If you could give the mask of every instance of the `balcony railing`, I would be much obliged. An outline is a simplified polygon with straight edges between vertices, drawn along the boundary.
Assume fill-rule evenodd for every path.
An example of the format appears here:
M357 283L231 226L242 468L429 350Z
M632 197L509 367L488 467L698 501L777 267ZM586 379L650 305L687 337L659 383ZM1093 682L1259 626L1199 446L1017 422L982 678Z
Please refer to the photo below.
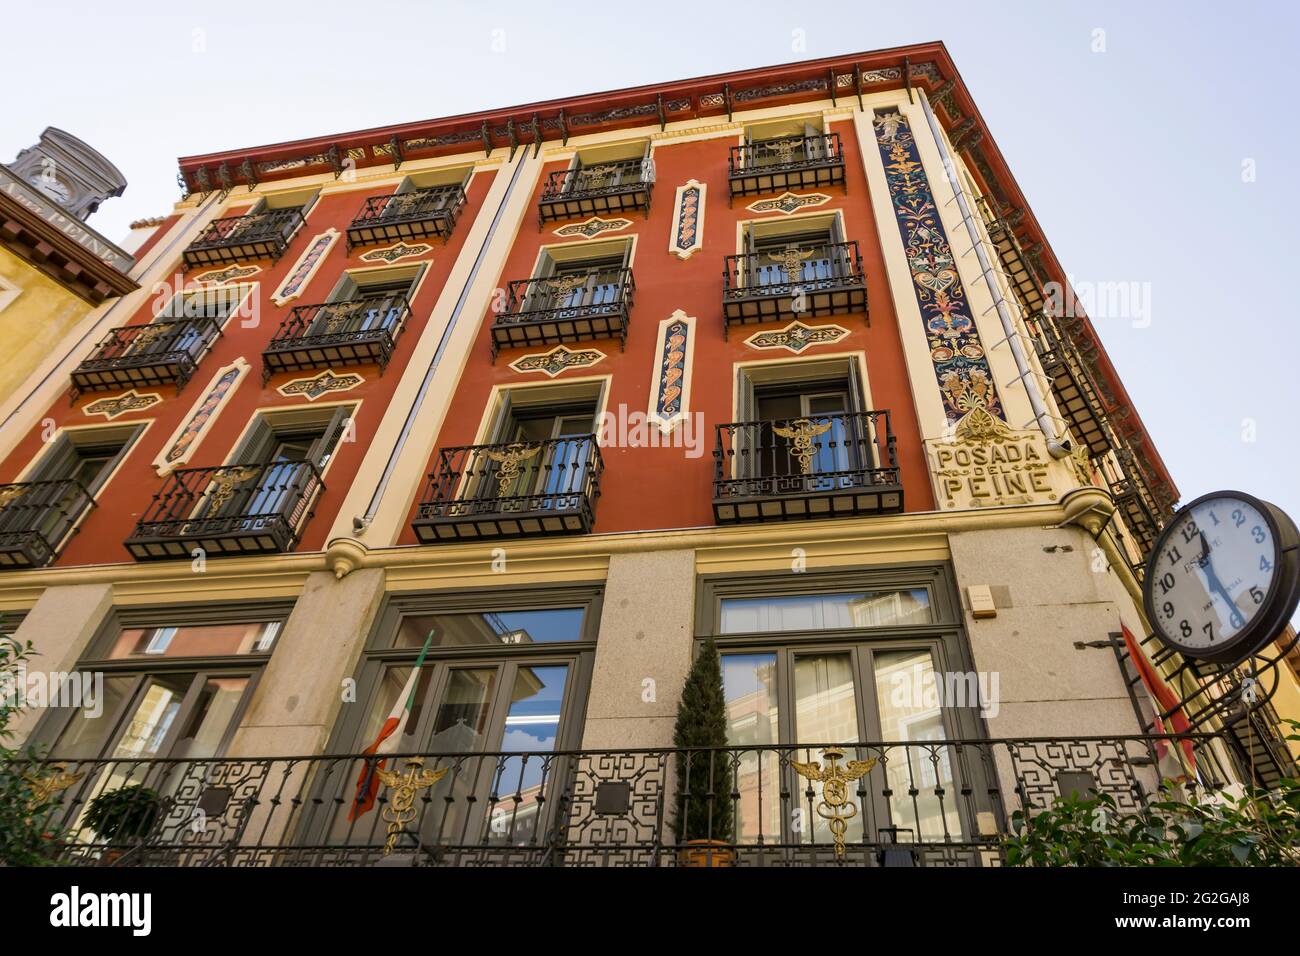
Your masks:
M617 338L624 347L635 285L631 271L625 267L511 281L508 285L505 309L494 317L492 328L493 359L501 349L579 341Z
M214 220L186 249L183 256L186 267L229 264L245 260L268 259L278 261L305 219L298 208L285 208L247 215Z
M89 492L76 480L64 479L0 485L0 570L44 567L51 563L73 532L78 522L95 504Z
M1122 813L1135 811L1154 799L1171 799L1158 780L1177 750L1195 754L1202 783L1184 783L1186 789L1214 791L1223 786L1209 738L1117 736L736 747L707 750L662 749L393 755L383 759L353 755L247 759L174 759L50 760L32 776L66 785L42 820L52 860L83 865L248 866L636 866L719 865L748 866L999 866L1012 813L1042 811L1062 796L1108 794ZM138 786L139 813L122 814L136 824L105 838L85 823L88 804L100 793ZM845 772L844 799L808 772L833 767ZM409 802L378 771L414 781ZM701 830L679 836L673 829L684 810ZM686 838L717 840L707 851ZM845 824L838 841L829 819ZM701 777L715 784L701 793Z
M726 330L732 326L861 312L867 313L867 292L861 257L856 241L843 242L794 242L782 248L725 257L723 309Z
M412 526L422 542L587 533L592 529L603 464L595 434L538 441L446 448L441 450Z
M192 376L202 358L221 332L221 321L211 317L192 317L128 326L112 329L91 354L74 369L71 377L74 393L78 393L131 387L173 384L179 392Z
M648 216L654 177L650 160L637 158L610 162L554 172L547 176L539 202L539 223L580 217L603 216L641 210Z
M465 201L465 192L460 184L414 190L409 192L368 198L347 231L348 248L384 242L412 241L430 237L445 239L451 234Z
M265 463L176 470L169 475L162 490L156 494L124 545L136 560L187 558L200 549L207 557L291 551L312 513L317 496L324 490L316 464L306 461L282 461Z
M342 302L295 307L281 324L262 355L264 383L276 372L373 363L378 365L382 374L392 356L396 342L410 314L408 299L402 295L367 296Z
M803 136L791 136L758 141L731 148L729 160L729 188L732 197L785 191L828 187L845 183L845 164L839 133L822 133Z
M893 513L903 511L903 496L889 411L867 411L858 413L819 415L787 420L742 422L718 425L715 452L714 512L717 523L790 520Z

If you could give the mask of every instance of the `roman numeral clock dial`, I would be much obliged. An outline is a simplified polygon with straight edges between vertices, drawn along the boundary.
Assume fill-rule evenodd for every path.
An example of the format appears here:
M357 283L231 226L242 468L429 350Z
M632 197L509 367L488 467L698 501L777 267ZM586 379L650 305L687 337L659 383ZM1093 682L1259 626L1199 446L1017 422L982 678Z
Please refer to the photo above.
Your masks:
M1295 611L1300 593L1300 536L1290 518L1275 506L1239 492L1220 491L1197 499L1178 511L1162 533L1149 558L1143 587L1148 620L1159 638L1187 656L1217 663L1243 660L1279 634Z

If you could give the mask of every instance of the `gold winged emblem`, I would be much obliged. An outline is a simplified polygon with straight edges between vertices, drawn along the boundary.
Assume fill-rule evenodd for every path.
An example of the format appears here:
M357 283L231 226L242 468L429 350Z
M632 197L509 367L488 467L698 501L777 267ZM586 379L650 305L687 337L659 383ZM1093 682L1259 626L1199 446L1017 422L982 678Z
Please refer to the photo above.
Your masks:
M26 485L12 485L0 488L0 509L11 503L26 493L28 489Z
M841 748L830 747L822 750L825 766L817 762L803 763L795 761L791 762L796 772L810 781L822 783L821 801L816 806L817 814L827 820L834 840L836 858L842 858L845 852L844 837L850 819L857 815L857 805L850 801L847 784L856 781L870 771L877 764L877 759L851 760L842 766L837 762L845 755Z
M501 451L486 449L485 454L494 461L498 462L501 466L496 476L499 486L498 495L502 497L506 496L510 486L519 476L520 472L519 467L520 463L537 455L541 449L540 445L530 447L520 443L514 443L507 446Z
M807 419L798 419L789 422L787 426L773 425L773 432L781 437L794 439L789 453L799 462L802 475L812 474L812 462L816 454L812 440L827 432L832 426L831 420L819 424Z
M216 509L222 507L233 497L236 486L251 478L258 473L259 467L242 467L224 471L214 479L209 497L209 508Z
M398 837L405 828L418 814L414 807L415 798L418 791L435 785L450 771L449 767L432 770L423 769L424 757L413 757L405 761L405 773L381 769L375 771L380 781L392 791L389 804L384 808L383 817L388 820L387 837L383 852L385 856L391 854Z
M25 780L31 785L32 795L28 805L29 809L37 808L48 801L53 795L66 789L78 781L85 775L81 772L68 772L63 765L54 765L48 775L39 776L31 772L25 775Z
M779 264L785 273L789 281L794 282L799 280L802 275L802 263L813 255L813 250L802 250L792 247L778 252L769 253L768 258Z

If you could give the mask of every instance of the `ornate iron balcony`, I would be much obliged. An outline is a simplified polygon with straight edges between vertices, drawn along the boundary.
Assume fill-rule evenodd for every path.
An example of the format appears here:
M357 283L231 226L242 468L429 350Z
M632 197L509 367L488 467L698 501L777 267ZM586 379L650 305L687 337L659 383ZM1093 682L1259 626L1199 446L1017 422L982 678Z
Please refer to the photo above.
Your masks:
M731 197L786 191L826 187L845 184L845 165L839 133L823 133L804 136L791 136L763 140L732 147L729 158L729 185Z
M857 241L839 243L823 242L792 243L780 249L726 256L724 273L723 309L726 331L732 326L861 312L867 314L867 290Z
M292 549L313 512L315 501L324 489L316 464L305 460L181 469L171 472L124 544L136 560L160 560L191 557L200 548L208 557L286 552Z
M625 344L635 285L631 271L623 267L512 281L508 283L505 309L494 317L492 328L492 353L494 361L499 349L589 340L618 338L621 349Z
M888 411L869 411L857 413L812 416L788 420L743 422L718 425L715 451L714 512L718 524L896 513L903 511L903 493L896 456L896 448Z
M1014 811L1039 812L1064 796L1108 793L1124 814L1173 795L1160 789L1159 768L1178 747L1196 754L1200 780L1180 785L1214 792L1225 784L1209 737L1132 736L750 746L705 750L655 749L390 755L384 759L353 754L255 759L58 759L57 753L33 775L59 795L42 822L50 833L49 856L59 863L128 866L659 866L702 865L758 866L996 866L1003 862L1002 845ZM105 838L85 824L86 805L99 791L140 786L137 826ZM678 835L673 826L684 813L696 822L696 832ZM705 850L687 839L717 841Z
M78 522L96 504L89 493L77 480L64 479L0 485L0 570L44 567L52 562L73 532Z
M1085 444L1092 456L1102 455L1113 446L1104 408L1099 397L1096 383L1074 344L1057 330L1050 317L1040 314L1027 323L1039 361L1054 393L1057 403L1075 438Z
M595 434L538 441L446 448L439 452L437 466L430 476L413 525L421 542L492 539L544 535L575 534L591 532L603 465Z
M115 328L101 341L94 352L74 369L71 377L74 393L116 389L126 387L174 384L178 393L188 381L215 339L221 335L221 323L213 317L192 317Z
M409 192L368 198L347 231L348 249L362 245L437 237L445 240L452 232L466 198L462 186L458 184L414 190Z
M186 267L227 264L252 259L279 259L304 221L301 211L295 207L215 220L186 248L183 256Z
M602 216L641 210L648 216L654 179L653 170L649 160L636 158L553 172L546 179L539 202L539 223L579 217Z
M408 299L402 295L367 296L342 302L296 307L281 324L262 355L264 384L276 372L346 365L377 364L382 374L391 358L396 342L410 314Z

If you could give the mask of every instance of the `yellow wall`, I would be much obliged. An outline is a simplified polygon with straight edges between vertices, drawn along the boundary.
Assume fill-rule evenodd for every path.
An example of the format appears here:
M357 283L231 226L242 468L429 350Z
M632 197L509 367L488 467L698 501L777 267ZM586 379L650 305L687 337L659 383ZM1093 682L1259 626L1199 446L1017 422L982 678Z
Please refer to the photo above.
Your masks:
M0 342L4 343L0 355L0 403L15 392L26 378L52 353L69 345L65 340L73 327L91 312L92 306L5 249L0 248L0 276L20 289L18 296L6 307L0 310Z

